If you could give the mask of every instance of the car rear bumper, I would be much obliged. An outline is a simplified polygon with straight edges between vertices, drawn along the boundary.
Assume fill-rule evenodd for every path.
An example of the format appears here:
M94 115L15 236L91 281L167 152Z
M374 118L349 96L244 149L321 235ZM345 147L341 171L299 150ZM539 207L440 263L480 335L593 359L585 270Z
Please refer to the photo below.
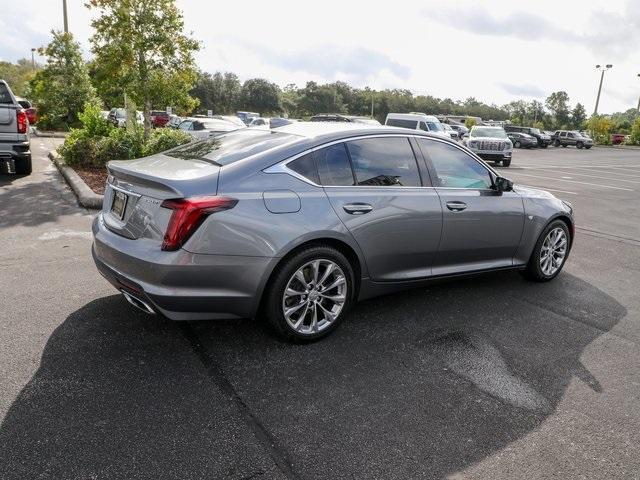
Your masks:
M131 240L120 236L107 229L99 214L92 226L94 238L92 252L95 263L99 271L116 289L150 306L153 311L174 320L224 319L253 317L257 310L265 280L277 259L268 257L259 257L195 254L182 250L171 252L162 252L159 245L153 246L145 239Z

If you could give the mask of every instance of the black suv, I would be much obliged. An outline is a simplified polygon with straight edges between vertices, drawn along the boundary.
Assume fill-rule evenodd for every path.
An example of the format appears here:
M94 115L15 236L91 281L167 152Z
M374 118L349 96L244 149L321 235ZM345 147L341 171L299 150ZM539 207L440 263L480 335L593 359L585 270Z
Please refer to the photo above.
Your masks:
M556 147L563 146L561 147L566 147L570 145L576 146L579 150L583 148L590 149L593 145L593 140L589 137L577 131L558 130L554 133L553 138L553 142Z
M511 125L504 125L504 130L507 132L514 132L527 134L532 136L536 138L538 147L547 148L552 142L551 137L540 130L536 128L532 127L528 127Z

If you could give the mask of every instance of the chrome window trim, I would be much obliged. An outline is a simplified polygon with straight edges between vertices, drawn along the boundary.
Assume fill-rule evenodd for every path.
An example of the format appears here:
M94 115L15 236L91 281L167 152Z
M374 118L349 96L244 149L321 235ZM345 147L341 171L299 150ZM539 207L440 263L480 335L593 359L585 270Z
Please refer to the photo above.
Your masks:
M440 138L416 134L398 133L387 133L383 134L375 134L344 138L332 141L313 147L264 169L263 173L283 173L288 174L306 183L315 187L326 188L374 188L378 189L383 188L401 189L412 188L427 188L431 189L442 188L468 190L473 190L494 191L491 189L480 189L453 187L418 186L391 186L377 187L362 185L322 185L316 183L287 167L289 163L301 157L327 147L341 143L371 138L396 137L422 139L426 139L446 144L456 148L471 158L488 171L491 177L498 176L497 172L493 171L490 167L460 146Z

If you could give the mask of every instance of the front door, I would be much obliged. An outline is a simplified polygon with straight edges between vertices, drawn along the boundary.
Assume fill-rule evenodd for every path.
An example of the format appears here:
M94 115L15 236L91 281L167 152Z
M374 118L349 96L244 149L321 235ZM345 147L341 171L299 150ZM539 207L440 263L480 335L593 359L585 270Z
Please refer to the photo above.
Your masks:
M515 192L500 192L492 188L493 184L492 177L486 166L461 149L453 145L429 139L419 139L418 143L429 161L434 185L440 198L443 212L443 225L442 236L438 253L433 265L433 275L440 275L476 271L487 269L512 266L515 253L520 243L524 224L524 211L522 199Z
M370 277L375 281L399 281L423 278L430 275L441 234L442 212L438 195L425 178L423 183L414 152L408 137L394 135L365 138L332 145L315 152L320 180L336 213L360 246L365 256Z

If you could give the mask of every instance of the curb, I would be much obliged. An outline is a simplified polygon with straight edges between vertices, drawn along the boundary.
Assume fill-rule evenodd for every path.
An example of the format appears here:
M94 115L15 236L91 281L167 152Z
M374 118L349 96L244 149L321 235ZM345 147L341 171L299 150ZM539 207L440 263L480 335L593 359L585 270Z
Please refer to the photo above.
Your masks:
M86 208L93 209L102 209L103 199L103 195L99 195L92 191L77 173L70 167L66 165L58 153L54 151L50 151L48 156L60 172L76 196L80 205Z
M610 149L619 150L640 150L640 146L627 145L623 146L605 145L594 145L594 147Z
M65 138L69 134L66 132L54 132L50 131L44 132L39 131L36 127L33 127L32 132L35 136L45 138Z

